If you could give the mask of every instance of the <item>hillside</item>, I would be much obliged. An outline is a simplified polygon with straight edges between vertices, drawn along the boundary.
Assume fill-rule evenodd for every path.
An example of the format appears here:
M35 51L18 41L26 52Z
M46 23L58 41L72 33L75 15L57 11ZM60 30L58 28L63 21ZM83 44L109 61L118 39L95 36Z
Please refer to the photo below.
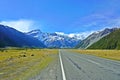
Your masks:
M113 28L111 29L107 28L101 31L95 32L90 35L85 39L80 42L76 47L77 48L81 49L85 49L92 45L93 44L98 41L102 38L106 36L112 32L116 30L117 30L117 28Z
M87 48L90 49L120 49L120 29L114 31L113 32L99 40L99 41L95 43L89 47Z
M7 26L1 25L0 26L0 47L9 47L7 46L12 47L41 47L41 48L45 47L44 44L43 44L38 40L21 32L17 31L17 30Z

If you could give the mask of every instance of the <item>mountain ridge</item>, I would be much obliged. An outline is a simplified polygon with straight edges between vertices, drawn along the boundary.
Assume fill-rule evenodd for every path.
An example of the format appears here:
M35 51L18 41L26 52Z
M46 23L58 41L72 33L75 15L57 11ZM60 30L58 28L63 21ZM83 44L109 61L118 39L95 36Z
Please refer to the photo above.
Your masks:
M12 28L8 26L0 25L0 35L1 33L0 38L0 47L8 47L6 46L15 47L41 47L42 48L46 46L40 42L40 41L36 39L21 32L16 30L17 29Z
M31 36L41 41L48 47L61 48L71 48L75 47L78 43L78 42L82 41L79 39L75 36L76 37L72 36L74 37L70 37L67 35L63 35L62 33L62 35L55 32L56 33L51 33L41 32L41 30L37 29L38 30L33 30L27 33L26 34Z
M90 35L85 39L80 42L76 47L77 48L81 49L85 49L93 44L98 41L102 38L106 36L115 30L119 28L114 28L108 29L110 28L105 28L104 30L95 32Z
M120 29L118 29L114 31L108 35L100 39L100 40L88 47L88 49L120 49L120 38L119 33L120 35Z

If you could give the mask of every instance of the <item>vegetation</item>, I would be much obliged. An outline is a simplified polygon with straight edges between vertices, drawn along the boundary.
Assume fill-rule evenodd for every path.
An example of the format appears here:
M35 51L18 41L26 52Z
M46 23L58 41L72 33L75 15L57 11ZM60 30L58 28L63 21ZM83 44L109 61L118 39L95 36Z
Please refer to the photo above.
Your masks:
M27 79L36 75L40 73L40 71L46 67L50 63L55 59L56 59L56 58L58 51L59 50L51 49L52 50L48 49L26 49L28 50L24 49L1 49L0 54L0 80L27 80Z
M101 39L100 40L89 47L87 48L90 49L120 49L120 34L119 36L120 32L120 29L116 30L111 33L105 37Z
M120 50L74 50L76 49L72 50L72 51L77 52L83 54L93 55L96 56L104 58L106 58L114 60L119 60L120 62Z

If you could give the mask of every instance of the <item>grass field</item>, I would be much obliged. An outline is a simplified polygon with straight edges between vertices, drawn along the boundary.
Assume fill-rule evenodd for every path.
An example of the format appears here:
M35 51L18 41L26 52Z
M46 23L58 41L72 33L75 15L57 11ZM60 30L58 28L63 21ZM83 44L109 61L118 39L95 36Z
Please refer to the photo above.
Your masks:
M58 51L59 50L51 49L52 50L48 49L30 49L24 50L8 49L10 50L5 50L0 52L0 80L27 80L27 79L36 75L40 73L40 71L46 67L47 67L47 65L53 61L54 59L55 61Z
M70 51L72 51L79 52L77 53L85 54L94 55L99 57L106 58L114 60L119 60L120 62L120 50L80 50L74 49Z

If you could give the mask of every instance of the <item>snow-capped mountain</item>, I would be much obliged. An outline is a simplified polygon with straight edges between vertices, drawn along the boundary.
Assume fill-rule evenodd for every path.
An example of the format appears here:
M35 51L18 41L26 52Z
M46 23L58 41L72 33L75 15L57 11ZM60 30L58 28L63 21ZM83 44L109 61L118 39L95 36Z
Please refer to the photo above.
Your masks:
M37 39L38 39L44 43L47 47L62 48L72 48L76 46L81 40L83 38L85 38L81 35L75 34L77 35L73 34L66 34L58 32L52 33L41 32L41 30L37 29L39 30L33 30L27 33L26 34L31 36Z
M85 33L74 33L66 34L62 32L54 32L59 35L67 36L71 38L74 38L82 40L86 38L86 36L89 36Z

